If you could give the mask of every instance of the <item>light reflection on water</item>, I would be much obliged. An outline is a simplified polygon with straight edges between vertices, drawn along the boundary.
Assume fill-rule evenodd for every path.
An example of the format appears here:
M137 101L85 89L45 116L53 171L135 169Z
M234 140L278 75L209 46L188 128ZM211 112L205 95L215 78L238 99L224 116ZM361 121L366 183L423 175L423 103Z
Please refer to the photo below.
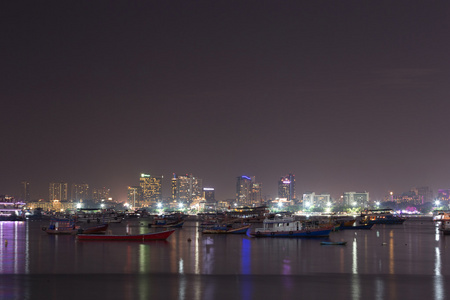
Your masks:
M20 222L0 222L1 248L0 274L18 274L20 279L1 277L0 298L9 293L20 293L21 299L28 295L30 299L38 288L29 283L23 283L24 274L37 275L42 279L47 274L55 284L39 282L57 295L69 287L60 274L71 274L84 285L89 285L85 278L94 273L97 277L91 277L92 285L99 283L98 275L114 274L109 285L107 280L100 283L109 287L116 294L123 295L122 299L146 299L161 295L170 287L172 299L255 299L256 295L263 297L270 295L270 288L277 287L285 297L299 296L299 289L314 289L318 292L333 295L338 291L340 296L334 299L362 299L366 297L380 299L397 299L403 295L432 297L437 300L445 299L449 284L445 277L450 276L450 260L446 259L445 249L450 247L450 239L441 234L432 223L406 223L400 226L378 226L376 230L352 232L348 231L332 233L329 240L347 240L347 246L320 246L320 239L305 240L297 239L253 239L246 236L232 236L202 235L193 224L175 232L166 242L129 243L117 242L77 242L73 236L49 236L39 229L44 224ZM133 224L111 225L112 231L135 233L147 232L148 228ZM411 291L404 290L406 285ZM8 239L8 246L3 244Z

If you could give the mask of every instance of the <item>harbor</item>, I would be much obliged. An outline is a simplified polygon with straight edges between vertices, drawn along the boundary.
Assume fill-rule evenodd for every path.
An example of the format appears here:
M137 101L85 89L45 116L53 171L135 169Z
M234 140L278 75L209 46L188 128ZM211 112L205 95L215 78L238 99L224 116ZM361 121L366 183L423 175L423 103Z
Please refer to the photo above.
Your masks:
M1 274L0 299L33 299L38 298L93 299L98 298L125 299L141 299L168 297L172 299L255 299L260 297L281 295L286 298L318 295L335 299L388 299L428 297L432 299L444 299L443 295L449 290L450 262L446 257L446 250L450 245L450 239L439 230L439 226L429 218L410 218L402 224L375 225L371 230L341 230L331 232L328 237L312 238L254 238L244 234L203 234L200 230L200 221L187 220L182 228L178 228L164 241L80 241L75 235L49 235L41 230L47 221L9 222L0 222L1 243L0 252L1 256L0 267ZM146 219L126 219L121 223L110 223L106 235L134 235L167 230L163 228L149 228ZM262 225L253 223L252 230ZM327 246L333 243L340 246Z

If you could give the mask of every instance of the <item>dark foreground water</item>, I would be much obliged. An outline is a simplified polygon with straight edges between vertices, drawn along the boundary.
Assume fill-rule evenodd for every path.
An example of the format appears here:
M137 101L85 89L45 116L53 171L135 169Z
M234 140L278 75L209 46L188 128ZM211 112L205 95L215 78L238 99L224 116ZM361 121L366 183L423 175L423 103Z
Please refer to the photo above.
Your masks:
M49 236L40 229L48 224L44 222L0 222L0 299L180 299L277 299L445 299L450 289L450 236L442 236L431 220L413 220L401 225L380 225L370 230L333 232L328 239L334 241L347 241L347 246L320 246L321 239L251 238L244 235L203 235L199 233L196 222L188 222L164 242L77 241L75 236ZM116 234L151 232L145 220L134 220L110 225L110 233Z

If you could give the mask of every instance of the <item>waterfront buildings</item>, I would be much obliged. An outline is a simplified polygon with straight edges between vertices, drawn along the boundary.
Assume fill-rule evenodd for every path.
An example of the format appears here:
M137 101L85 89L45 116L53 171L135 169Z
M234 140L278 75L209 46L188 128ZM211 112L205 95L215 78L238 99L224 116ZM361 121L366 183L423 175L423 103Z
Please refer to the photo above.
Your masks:
M248 176L242 175L237 177L236 186L236 201L237 205L244 206L254 206L261 205L262 199L262 184L255 181L255 177L252 178Z
M172 200L178 203L190 204L193 201L198 199L203 198L202 179L199 178L192 175L178 175L174 173L171 181L172 195Z
M92 195L92 200L95 202L101 202L109 199L110 197L110 189L105 187L101 187L103 188L93 188Z
M162 186L163 176L153 176L149 174L141 173L140 179L141 197L140 202L140 206L150 206L158 202L162 201Z
M51 182L49 185L49 201L57 200L61 202L67 202L68 198L68 184L65 182Z
M139 186L128 186L127 193L127 201L133 208L138 207L140 207L141 191L141 187Z
M369 192L355 192L351 191L353 192L344 192L343 195L343 205L351 207L365 208L369 208Z
M28 202L31 200L30 195L30 183L27 181L21 181L20 184L20 199L23 201Z
M205 187L204 189L203 187L204 198L207 204L214 204L216 202L215 197L215 189L213 188Z
M307 209L306 210L314 208L322 209L324 210L330 208L332 203L331 202L331 195L327 193L317 194L314 193L316 192L308 192L303 194L303 209Z
M89 185L85 183L80 184L72 183L71 186L71 195L70 199L73 201L78 202L83 202L81 201L86 200L90 199L89 192Z
M286 201L291 201L295 199L296 199L295 190L295 175L293 174L289 174L281 178L278 182L278 198L284 198L288 200Z

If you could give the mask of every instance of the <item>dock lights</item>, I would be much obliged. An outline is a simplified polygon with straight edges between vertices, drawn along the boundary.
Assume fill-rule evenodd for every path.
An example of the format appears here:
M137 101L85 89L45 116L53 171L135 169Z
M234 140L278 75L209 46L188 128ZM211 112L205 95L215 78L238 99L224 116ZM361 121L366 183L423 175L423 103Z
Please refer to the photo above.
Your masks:
M160 209L162 208L162 203L158 202L157 204L157 208ZM180 204L181 204L181 203L180 202Z

